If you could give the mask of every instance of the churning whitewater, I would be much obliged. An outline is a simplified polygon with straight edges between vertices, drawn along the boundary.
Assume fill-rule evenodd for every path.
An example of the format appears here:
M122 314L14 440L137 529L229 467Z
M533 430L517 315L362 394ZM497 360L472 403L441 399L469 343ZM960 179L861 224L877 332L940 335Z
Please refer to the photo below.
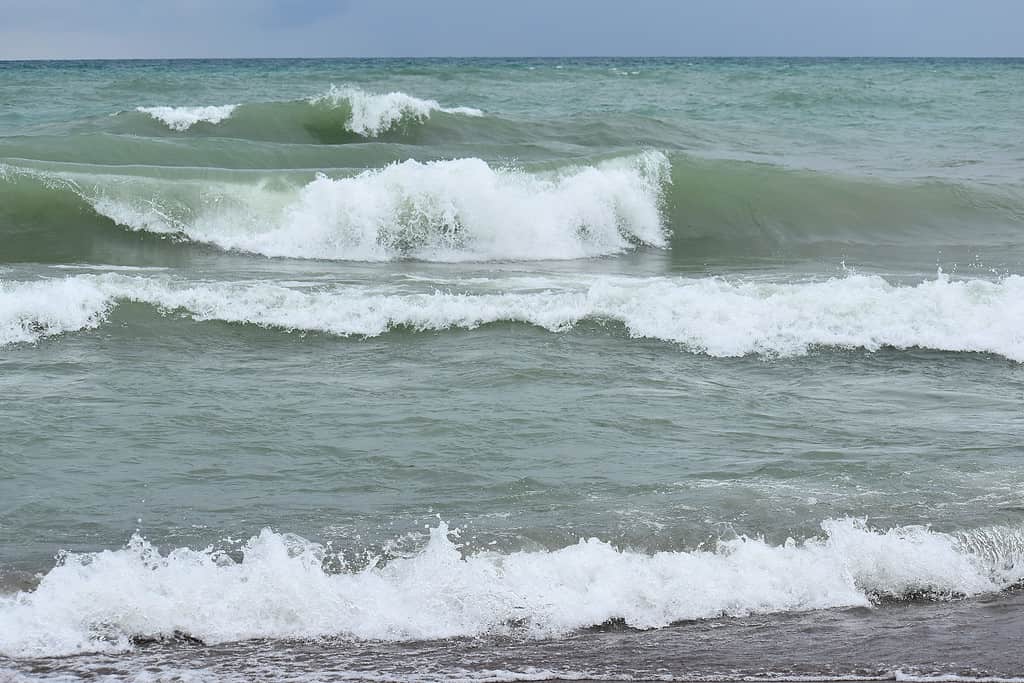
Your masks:
M97 213L130 230L150 232L273 257L374 261L405 257L440 261L574 259L618 253L637 245L666 246L666 234L660 211L662 185L668 181L669 162L661 153L651 152L587 166L573 166L546 173L530 173L515 169L494 169L479 158L421 163L411 160L337 179L320 174L304 185L274 188L272 183L169 182L159 178L85 175L4 168L0 173L41 182L48 190L74 193Z
M133 198L112 197L99 187L88 200L97 212L130 229L181 236L197 241L268 256L373 261L406 255L428 260L555 259L578 258L616 253L636 244L664 245L665 239L657 204L668 161L660 153L545 175L533 175L514 170L494 170L479 158L421 163L412 160L342 179L320 175L294 193L266 192L263 187L192 188L195 194L206 194L199 207L175 204L175 197L155 201L159 189L149 193L133 191Z
M240 560L223 550L178 548L164 554L137 535L123 549L92 554L65 554L34 591L0 599L0 652L9 656L54 656L130 649L134 640L186 636L211 644L255 638L305 638L338 635L377 640L419 640L481 635L488 632L523 630L533 637L548 637L618 619L635 628L659 628L679 621L761 613L871 605L874 599L923 596L946 598L1003 590L1024 578L1024 530L988 528L953 536L914 527L875 531L856 519L823 521L823 536L774 547L751 537L717 543L716 549L642 554L620 549L594 538L551 552L477 553L463 557L446 523L433 528L427 545L416 554L382 563L373 558L361 569L349 569L345 558L295 535L264 530L239 548Z
M539 680L1023 680L1024 487L1021 399L1024 394L1024 160L1024 63L1014 60L571 59L401 60L229 60L0 64L0 218L0 680L365 680L401 682Z
M527 323L560 334L585 321L622 324L630 337L655 339L678 343L686 350L718 357L764 354L778 356L802 355L817 347L878 349L885 347L994 353L1024 363L1024 341L1018 325L1024 314L1024 278L1014 275L995 283L982 280L956 281L941 273L935 279L911 286L894 286L878 276L855 275L815 282L784 284L728 281L724 279L616 278L530 279L513 288L500 287L498 292L462 283L435 283L433 291L411 291L411 283L384 288L357 286L323 288L313 283L284 285L255 282L190 283L159 277L118 274L73 276L25 283L0 281L0 344L35 342L54 335L99 327L120 302L146 303L168 314L183 313L195 320L250 324L274 328L370 338L400 327L421 332L473 328L497 322Z

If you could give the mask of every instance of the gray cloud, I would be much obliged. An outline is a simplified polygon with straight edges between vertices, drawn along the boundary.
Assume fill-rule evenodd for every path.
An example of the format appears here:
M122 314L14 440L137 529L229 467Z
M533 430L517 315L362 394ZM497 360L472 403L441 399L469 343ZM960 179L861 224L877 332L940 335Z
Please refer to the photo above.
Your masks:
M218 0L135 1L111 0L0 0L0 58L305 56L476 56L657 55L925 55L1014 56L1022 52L1020 26L1024 25L1024 4L1014 0L863 0L630 0L519 0L515 2L472 0Z

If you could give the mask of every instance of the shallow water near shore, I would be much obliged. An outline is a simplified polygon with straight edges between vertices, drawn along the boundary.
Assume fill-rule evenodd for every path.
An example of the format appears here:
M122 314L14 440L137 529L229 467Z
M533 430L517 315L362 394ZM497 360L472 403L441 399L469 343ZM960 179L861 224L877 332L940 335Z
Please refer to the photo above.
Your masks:
M0 63L6 101L0 121L0 679L265 680L425 680L1020 679L1024 566L1024 174L1024 135L1014 115L1024 73L1016 60L341 60Z

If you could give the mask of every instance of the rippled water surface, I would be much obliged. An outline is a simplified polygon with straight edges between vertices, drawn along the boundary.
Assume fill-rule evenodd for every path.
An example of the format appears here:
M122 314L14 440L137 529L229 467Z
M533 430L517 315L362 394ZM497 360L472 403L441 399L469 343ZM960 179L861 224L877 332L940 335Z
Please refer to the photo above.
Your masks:
M0 679L297 680L864 678L1020 678L1024 565L1024 150L1022 62L1010 60L349 60L0 63Z

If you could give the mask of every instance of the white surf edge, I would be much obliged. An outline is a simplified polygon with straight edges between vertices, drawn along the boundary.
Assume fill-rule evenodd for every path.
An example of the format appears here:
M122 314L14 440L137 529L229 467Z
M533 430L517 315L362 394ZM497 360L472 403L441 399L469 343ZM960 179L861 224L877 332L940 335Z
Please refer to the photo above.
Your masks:
M14 658L60 656L88 652L118 652L131 649L135 638L158 638L184 634L210 644L256 638L285 639L337 636L377 640L427 640L519 631L533 637L550 637L617 619L639 629L659 628L684 620L871 605L876 598L968 596L1001 590L1024 578L1023 530L997 527L950 536L918 525L875 530L860 519L826 519L820 536L774 545L749 537L719 542L715 549L642 554L591 538L558 550L505 553L460 551L457 533L442 522L430 530L428 543L414 554L358 569L348 569L340 557L341 572L324 571L330 550L298 536L265 529L242 545L240 561L218 550L178 548L164 553L136 534L123 549L64 555L33 591L0 597L0 653Z
M533 289L502 288L501 279L491 282L491 290L455 285L424 286L413 292L356 286L290 286L266 282L190 282L157 275L133 276L119 272L26 282L0 281L0 344L33 343L43 338L100 326L119 302L136 302L186 314L196 321L219 321L345 336L374 337L399 328L418 331L471 330L494 322L519 322L561 334L587 321L622 325L630 337L660 340L680 345L684 350L716 357L736 357L753 354L777 357L803 356L818 348L878 350L884 348L990 353L1024 363L1024 276L1009 276L999 280L955 280L943 274L915 285L893 285L880 276L855 274L814 282L776 283L733 281L717 278L635 278L603 276L537 280Z

